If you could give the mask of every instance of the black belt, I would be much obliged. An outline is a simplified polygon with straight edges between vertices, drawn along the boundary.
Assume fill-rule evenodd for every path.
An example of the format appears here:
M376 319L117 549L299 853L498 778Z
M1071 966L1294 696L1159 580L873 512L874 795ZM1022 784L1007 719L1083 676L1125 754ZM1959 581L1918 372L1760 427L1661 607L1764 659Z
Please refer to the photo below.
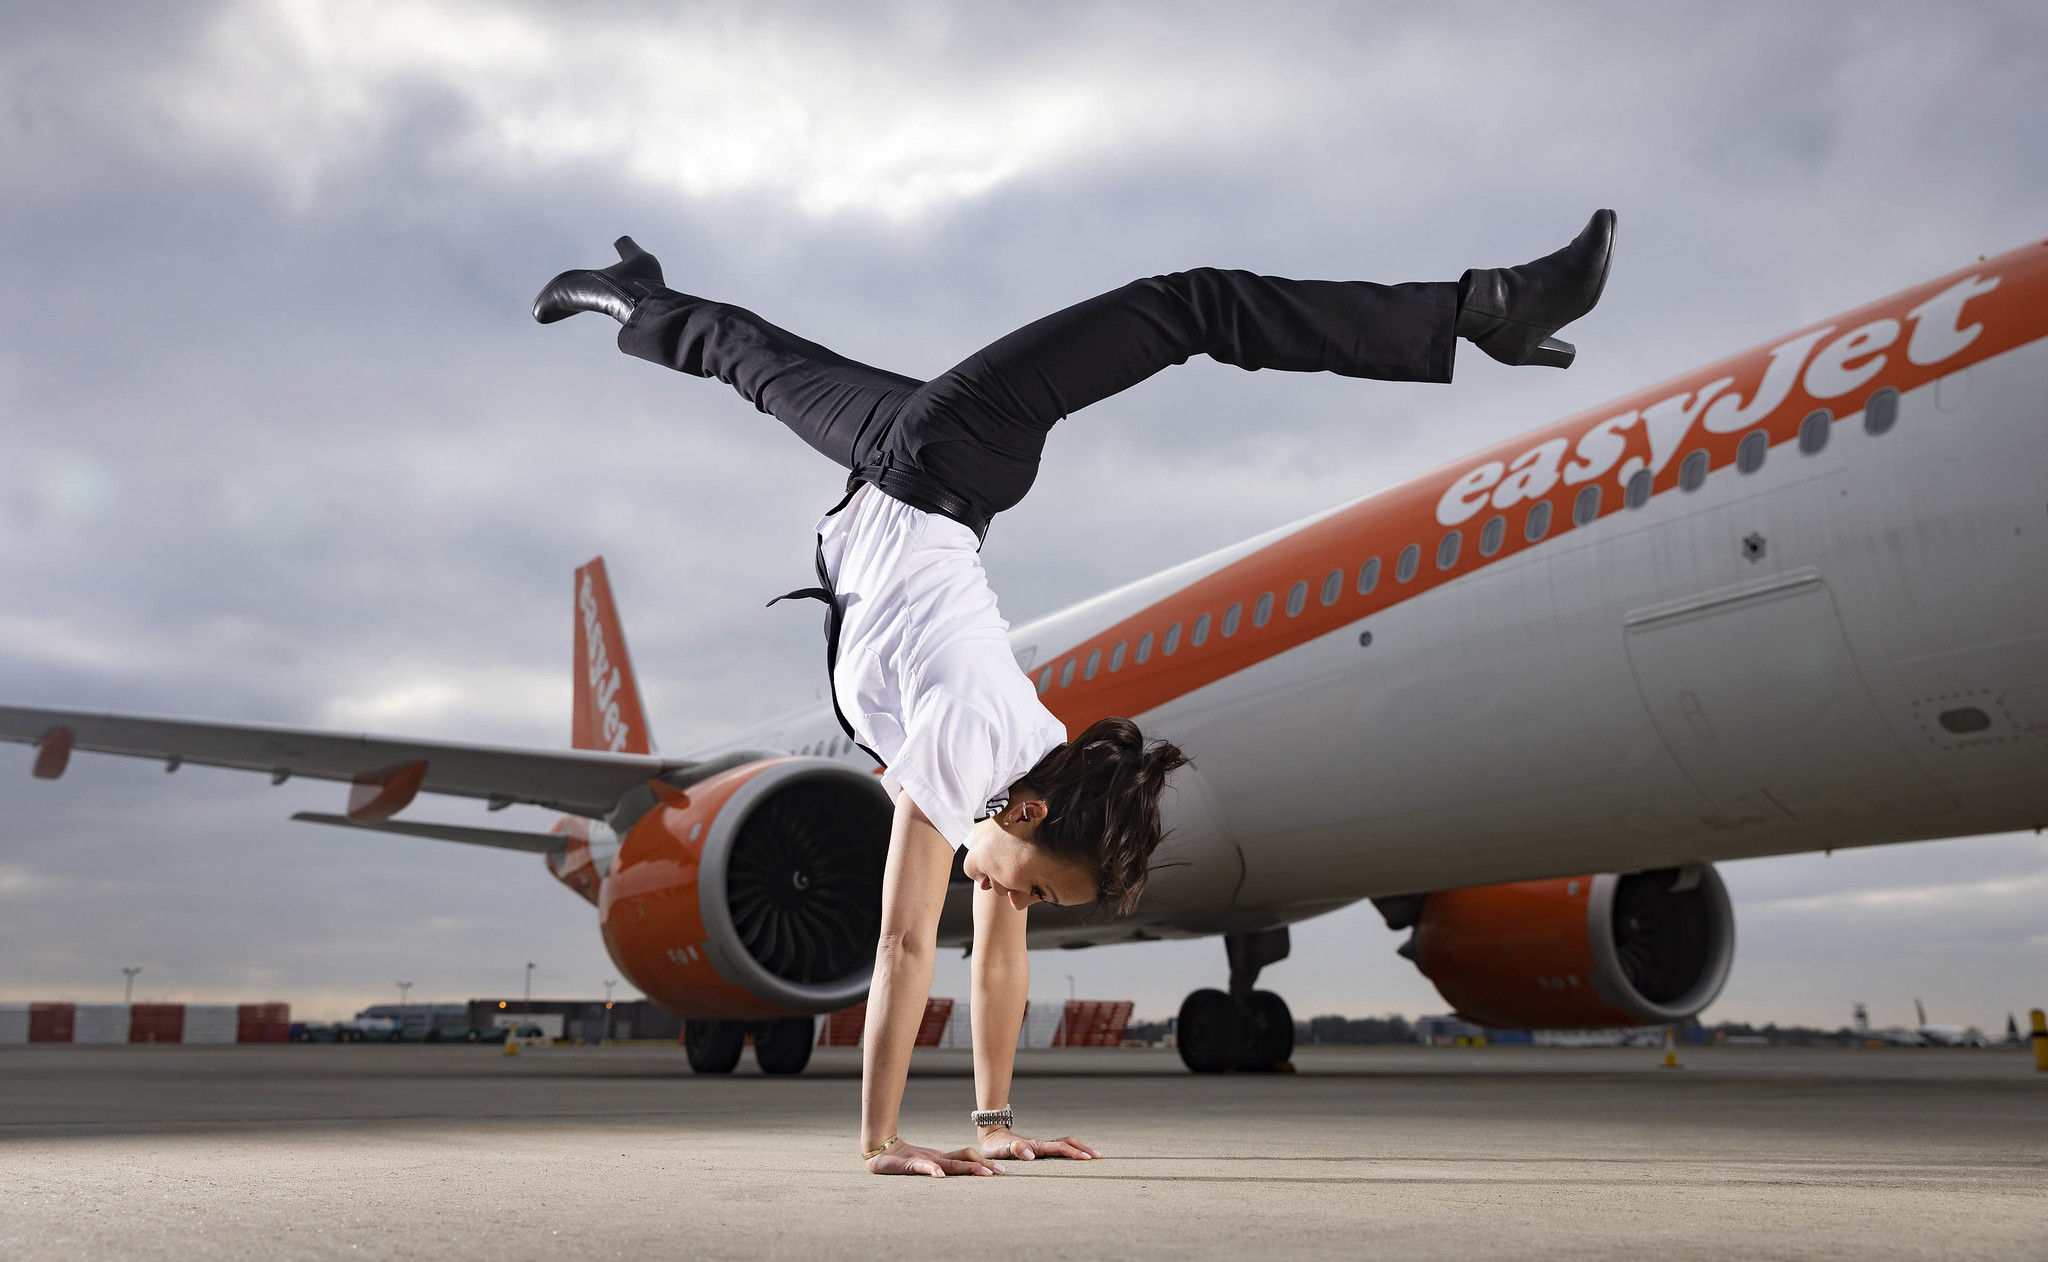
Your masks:
M966 526L974 533L979 543L984 543L991 519L977 510L965 500L928 475L898 466L871 465L855 469L849 477L848 490L853 491L863 482L871 484L888 496L919 510L944 516Z

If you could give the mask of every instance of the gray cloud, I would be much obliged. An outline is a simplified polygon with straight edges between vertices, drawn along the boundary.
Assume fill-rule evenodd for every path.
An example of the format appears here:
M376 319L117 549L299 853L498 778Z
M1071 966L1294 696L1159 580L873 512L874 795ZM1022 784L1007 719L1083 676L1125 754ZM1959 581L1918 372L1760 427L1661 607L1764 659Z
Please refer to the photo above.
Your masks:
M15 8L0 16L0 442L0 697L550 744L566 739L569 569L607 555L663 747L680 750L812 698L821 681L813 618L758 605L804 575L807 525L831 498L835 472L720 388L619 359L595 320L538 330L524 312L538 283L628 230L663 257L675 285L739 301L841 350L909 373L934 373L1016 324L1133 276L1206 262L1292 273L1430 279L1547 250L1599 203L1623 212L1622 263L1571 374L1512 373L1472 356L1449 391L1187 366L1062 424L1035 496L998 526L985 556L1016 620L1456 458L1463 452L2040 233L2048 107L2038 16L2025 6L1580 6L1559 14L1485 6L1193 5L560 6L300 3ZM59 786L28 782L21 751L0 789L0 989L11 995L84 993L135 961L166 994L278 994L338 1010L403 975L440 997L509 988L531 958L563 989L590 992L607 967L584 907L519 858L288 825L291 809L332 809L331 790L82 758ZM2042 868L2037 843L1994 839L1732 866L1746 939L1722 1012L1822 1019L1904 988L1903 959L1933 961L1912 984L1955 995L1955 1019L1999 1021L2044 957L2018 911ZM1437 1006L1366 910L1305 926L1275 979L1302 1010ZM1039 984L1133 994L1153 1012L1220 974L1220 949L1203 943L1062 954Z

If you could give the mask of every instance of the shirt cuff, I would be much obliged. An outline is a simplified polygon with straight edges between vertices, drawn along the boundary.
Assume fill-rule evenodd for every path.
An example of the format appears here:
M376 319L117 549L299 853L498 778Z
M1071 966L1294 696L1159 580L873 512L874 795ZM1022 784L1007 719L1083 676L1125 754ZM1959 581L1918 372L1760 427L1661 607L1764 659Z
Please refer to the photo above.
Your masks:
M971 832L971 824L960 820L954 812L940 809L935 812L934 807L944 800L943 796L930 790L929 786L913 777L906 779L892 771L884 776L885 788L888 780L893 779L934 825L951 846L957 849L964 847Z

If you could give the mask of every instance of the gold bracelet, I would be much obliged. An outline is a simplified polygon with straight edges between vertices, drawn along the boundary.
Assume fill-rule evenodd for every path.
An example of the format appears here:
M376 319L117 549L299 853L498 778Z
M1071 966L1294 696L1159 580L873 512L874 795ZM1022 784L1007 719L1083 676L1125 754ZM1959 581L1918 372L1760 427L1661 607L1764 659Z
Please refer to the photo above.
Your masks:
M861 1159L864 1163L885 1152L899 1141L899 1137L893 1134L879 1146L862 1154Z

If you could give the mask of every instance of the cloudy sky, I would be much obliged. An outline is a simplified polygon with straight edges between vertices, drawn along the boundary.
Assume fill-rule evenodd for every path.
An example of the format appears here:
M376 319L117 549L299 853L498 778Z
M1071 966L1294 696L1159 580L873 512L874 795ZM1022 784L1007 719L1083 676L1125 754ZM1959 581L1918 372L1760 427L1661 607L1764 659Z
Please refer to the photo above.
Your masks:
M548 745L567 741L571 569L607 557L661 746L677 752L814 698L821 679L814 617L760 601L807 578L809 525L833 497L837 472L724 389L619 357L599 316L541 329L527 315L534 290L562 267L603 262L622 231L659 254L675 286L739 302L861 360L929 376L1021 322L1138 275L1209 263L1294 275L1435 280L1551 250L1601 204L1621 211L1618 269L1570 373L1514 372L1469 354L1448 390L1188 365L1060 426L1033 498L998 524L984 557L1014 621L1446 462L1471 449L2042 234L2048 227L2048 21L2030 4L1605 6L1293 4L488 4L441 0L231 0L227 3L0 6L0 699ZM30 781L26 748L0 748L0 998L118 998L121 965L143 965L138 998L287 998L308 1015L342 1014L414 980L416 1000L516 992L530 960L544 994L591 995L611 972L588 909L526 856L290 824L292 810L337 808L336 787L82 756L59 784ZM2031 834L1729 864L1742 948L1715 1018L1841 1023L1858 999L1881 1021L1908 1021L1917 994L1935 1018L1995 1025L2046 995L2048 842ZM1368 908L1298 927L1295 956L1266 975L1300 1013L1441 1009ZM1036 994L1132 997L1153 1016L1224 974L1216 941L1065 952L1037 960ZM469 821L481 808L439 801L415 814ZM946 964L939 993L965 993L964 969Z

